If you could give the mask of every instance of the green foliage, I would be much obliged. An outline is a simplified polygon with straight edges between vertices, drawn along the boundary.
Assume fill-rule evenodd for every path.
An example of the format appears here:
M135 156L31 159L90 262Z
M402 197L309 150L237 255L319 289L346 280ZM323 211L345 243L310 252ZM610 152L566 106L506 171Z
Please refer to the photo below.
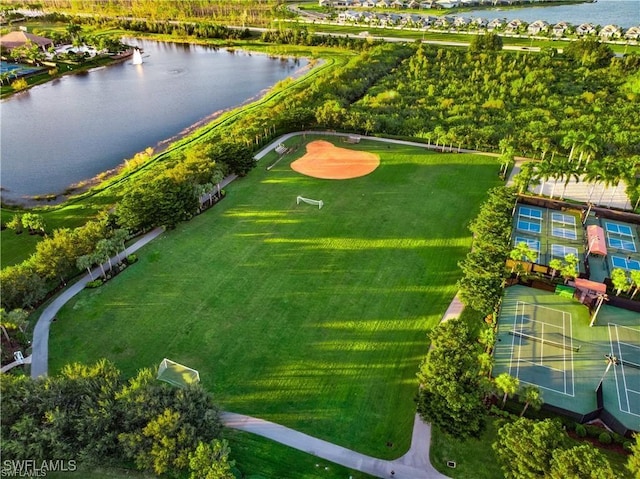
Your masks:
M611 435L607 432L602 432L598 437L599 442L603 444L610 444L612 443L612 439Z
M524 418L520 418L513 422L504 424L498 431L497 441L492 445L507 479L514 478L530 478L543 477L550 470L553 457L553 452L557 449L563 449L567 441L567 437L559 422L546 419L542 421L534 421Z
M497 34L493 33L487 33L483 35L473 35L471 41L469 45L469 52L476 53L486 51L499 51L503 49L503 44L502 37Z
M465 323L456 318L442 323L430 332L431 348L425 361L421 364L418 376L421 386L418 396L418 411L424 419L437 425L443 432L462 438L478 436L483 429L486 412L482 403L483 395L480 386L480 373L477 357L479 351Z
M608 479L616 477L606 457L598 450L589 444L583 444L569 449L558 449L553 451L553 457L551 463L551 469L548 477L551 479Z
M195 452L190 453L189 466L191 471L189 479L234 479L235 477L232 471L235 465L235 461L229 459L230 449L226 440L214 440L209 443L200 442L197 446Z
M127 255L126 259L129 264L131 264L135 263L138 259L137 255L135 254L129 254L131 255Z
M584 67L593 68L591 67L602 68L608 66L614 56L613 52L609 46L593 38L583 38L572 42L563 49L563 54L577 64Z
M619 268L614 268L611 272L611 279L613 286L616 290L616 294L619 295L621 291L626 289L629 285L629 281L627 277L627 273L626 270Z
M7 227L15 231L16 235L22 233L23 227L22 219L22 215L16 214L15 214L10 221L7 222Z
M640 434L638 433L634 434L635 440L629 449L631 453L627 461L626 467L631 473L635 477L640 477Z
M201 387L193 386L185 390L172 388L155 380L149 370L144 370L128 382L124 382L118 369L110 362L102 360L93 365L71 364L64 367L58 376L51 376L34 381L26 377L4 375L0 376L3 400L3 414L1 420L4 458L40 460L53 456L76 460L83 465L110 464L131 457L140 468L174 474L189 468L189 456L200 442L209 442L219 437L221 430L217 409L213 404L209 395Z
M575 429L576 434L580 437L586 437L587 433L586 428L581 424L576 424Z
M45 279L37 273L31 264L26 262L21 264L4 268L0 272L1 298L2 306L9 310L20 308L30 308L35 306L45 297L47 290Z
M90 281L87 283L85 287L89 289L94 289L99 287L102 286L103 282L103 280L101 279L95 279L97 280Z
M507 373L502 373L496 377L494 381L496 386L498 390L504 394L502 404L503 409L507 399L507 398L513 395L518 391L519 385L519 379L516 377L514 377Z
M474 248L460 264L464 276L459 282L461 300L467 305L485 314L491 313L495 310L502 293L502 282L504 271L504 263L509 253L509 246L511 231L511 213L515 200L514 190L502 187L491 190L487 199L482 206L478 215L471 224L470 229L474 235Z
M27 212L22 215L21 220L23 228L27 229L33 232L37 231L44 232L45 226L44 220L42 216L38 214Z

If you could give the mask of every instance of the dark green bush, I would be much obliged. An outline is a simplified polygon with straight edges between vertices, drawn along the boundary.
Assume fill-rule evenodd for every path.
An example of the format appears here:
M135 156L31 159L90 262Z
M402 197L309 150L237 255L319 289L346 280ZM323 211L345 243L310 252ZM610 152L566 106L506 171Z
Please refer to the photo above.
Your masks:
M87 283L85 287L90 289L99 287L103 284L103 280L101 279L97 279Z
M138 259L137 255L135 254L131 254L126 257L126 260L128 264L132 264L136 262Z
M602 432L598 437L599 442L603 444L611 444L612 440L612 439L611 435L607 432Z
M580 437L585 437L587 434L586 428L581 424L576 424L575 429L576 434Z

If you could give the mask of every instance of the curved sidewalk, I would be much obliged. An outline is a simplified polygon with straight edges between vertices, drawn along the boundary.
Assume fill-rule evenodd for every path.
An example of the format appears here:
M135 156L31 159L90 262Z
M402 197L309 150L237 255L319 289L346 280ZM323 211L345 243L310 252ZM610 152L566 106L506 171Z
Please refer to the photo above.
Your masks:
M343 466L381 478L414 479L443 479L448 477L435 470L429 460L430 432L430 425L424 423L417 414L415 418L411 447L405 455L395 460L384 460L371 457L265 420L229 412L223 412L221 416L222 422L227 427L240 430L258 435Z

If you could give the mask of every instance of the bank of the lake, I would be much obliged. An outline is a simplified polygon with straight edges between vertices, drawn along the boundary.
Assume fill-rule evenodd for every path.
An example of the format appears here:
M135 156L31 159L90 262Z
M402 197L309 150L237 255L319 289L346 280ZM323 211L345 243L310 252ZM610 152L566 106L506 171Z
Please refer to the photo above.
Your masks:
M309 61L303 58L277 57L240 50L174 43L162 43L148 40L124 39L128 43L144 49L143 65L133 65L128 61L82 74L65 77L36 87L2 102L2 197L5 202L24 203L31 196L52 194L64 199L61 195L72 184L85 181L114 168L148 147L158 149L228 110L256 100L280 80L303 73Z

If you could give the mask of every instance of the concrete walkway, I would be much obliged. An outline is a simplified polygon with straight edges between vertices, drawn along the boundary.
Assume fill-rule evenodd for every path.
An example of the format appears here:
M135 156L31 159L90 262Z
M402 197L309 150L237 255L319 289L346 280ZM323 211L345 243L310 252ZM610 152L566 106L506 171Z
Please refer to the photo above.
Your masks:
M384 460L371 457L328 442L265 420L239 414L224 412L221 416L223 424L227 427L252 433L275 441L343 466L381 478L414 479L439 479L448 477L435 470L429 460L430 434L430 425L426 424L416 414L410 451L397 460Z

